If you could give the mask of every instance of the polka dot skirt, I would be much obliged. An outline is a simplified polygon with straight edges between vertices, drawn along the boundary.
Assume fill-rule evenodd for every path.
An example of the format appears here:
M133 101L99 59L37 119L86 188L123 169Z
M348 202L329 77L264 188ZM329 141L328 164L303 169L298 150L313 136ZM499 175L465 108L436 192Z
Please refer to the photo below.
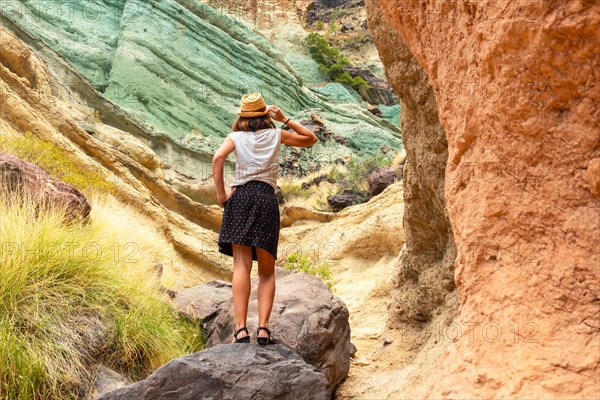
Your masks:
M280 211L273 187L268 183L256 180L252 180L236 187L235 191L225 204L218 241L219 252L233 257L232 243L252 246L252 259L257 262L257 255L255 247L260 247L267 250L277 259L277 250L279 238L280 222Z

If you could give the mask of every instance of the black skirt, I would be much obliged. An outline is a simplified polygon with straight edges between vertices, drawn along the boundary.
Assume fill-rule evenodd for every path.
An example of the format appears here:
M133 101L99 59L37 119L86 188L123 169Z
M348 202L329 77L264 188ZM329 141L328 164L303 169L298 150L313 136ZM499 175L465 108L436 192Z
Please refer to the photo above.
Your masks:
M236 190L225 204L221 226L218 240L219 252L233 257L232 244L238 244L252 246L252 260L257 261L256 247L260 247L270 252L277 260L277 250L279 238L280 222L280 211L273 187L269 183L253 180L241 185L235 186Z

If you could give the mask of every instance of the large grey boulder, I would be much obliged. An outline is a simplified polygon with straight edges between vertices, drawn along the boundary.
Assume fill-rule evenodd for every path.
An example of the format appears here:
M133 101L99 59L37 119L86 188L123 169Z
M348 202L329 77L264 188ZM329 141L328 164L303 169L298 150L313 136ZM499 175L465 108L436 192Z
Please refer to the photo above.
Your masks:
M256 344L236 344L219 345L171 361L158 369L146 379L99 397L100 400L189 400L210 399L229 400L262 399L299 400L297 399L318 400L331 399L332 391L324 375L314 367L305 362L289 347L283 344L263 346Z
M350 359L357 350L350 340L349 312L343 301L332 294L323 282L313 275L276 267L276 289L275 298L268 327L272 330L272 334L277 343L284 343L288 345L308 363L316 367L325 374L330 385L334 387L349 374ZM206 347L232 342L235 323L233 301L232 296L229 301L223 304L221 311L212 323L207 334ZM258 325L258 307L257 294L258 276L251 279L252 288L249 302L247 326L251 335L251 341L255 343L256 329Z
M201 320L204 329L209 330L212 322L216 317L225 303L232 298L232 283L222 280L215 280L208 283L189 288L183 289L177 292L173 298L173 302L177 310L191 318Z

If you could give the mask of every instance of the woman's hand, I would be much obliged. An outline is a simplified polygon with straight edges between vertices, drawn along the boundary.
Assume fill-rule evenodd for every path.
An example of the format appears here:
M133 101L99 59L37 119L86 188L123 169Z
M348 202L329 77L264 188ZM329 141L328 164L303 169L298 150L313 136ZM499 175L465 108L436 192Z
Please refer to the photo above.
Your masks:
M229 195L217 195L219 204L224 208L225 206L225 204L233 194L235 192L236 188L235 186L230 193Z
M277 121L282 123L286 121L288 119L287 118L283 113L278 106L274 105L271 105L267 107L267 109L268 113L271 118Z

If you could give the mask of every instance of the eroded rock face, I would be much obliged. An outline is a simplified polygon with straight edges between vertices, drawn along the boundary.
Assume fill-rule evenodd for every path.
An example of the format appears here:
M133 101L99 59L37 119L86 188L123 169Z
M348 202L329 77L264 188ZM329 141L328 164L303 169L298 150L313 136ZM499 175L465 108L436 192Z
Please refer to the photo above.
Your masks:
M376 1L387 23L396 30L429 76L436 97L440 119L448 141L445 189L447 209L457 247L455 278L460 300L458 323L463 332L446 349L437 365L438 371L426 378L418 397L477 397L594 398L600 391L598 377L600 346L599 283L598 268L599 206L590 172L590 162L600 156L599 57L600 3L588 1L526 2L486 0L475 2ZM405 74L384 56L390 79ZM382 54L396 52L383 37L377 44ZM444 152L444 148L422 150L431 157ZM414 169L406 176L416 173L423 177L431 171ZM406 212L416 204L407 197ZM408 162L412 154L407 142Z
M348 321L349 316L347 306L337 297L333 296L324 284L315 276L276 267L276 294L269 322L269 327L276 342L288 345L307 362L313 365L324 373L332 388L348 375L350 364L350 358L356 350L350 341L350 327ZM232 298L223 304L221 311L212 323L206 339L206 347L232 342L235 329L235 320L233 302ZM256 329L258 325L258 303L256 295L258 277L253 277L252 282L252 289L248 309L248 327L251 337L251 341L255 343Z
M358 89L358 92L364 100L371 104L384 104L390 106L398 104L398 100L397 96L388 82L378 77L369 70L351 65L343 68L343 70L349 73L352 77L361 76L368 84L370 88L366 89L362 86ZM345 25L342 25L342 30L343 28Z
M256 344L241 344L237 343L220 345L173 360L158 369L146 379L99 397L100 400L135 399L171 400L221 399L226 400L249 399L295 399L319 400L331 398L331 390L324 375L314 367L308 364L295 354L290 347L282 344L263 346Z
M395 328L413 325L418 329L442 308L455 308L457 303L453 278L455 251L453 235L446 211L444 189L445 169L447 157L447 144L444 130L439 121L435 96L427 73L416 60L400 35L392 28L383 15L379 1L367 1L369 27L385 67L388 80L400 97L402 112L403 141L407 154L403 170L404 192L404 227L406 240L396 272L392 278L393 288L389 308L388 327Z

